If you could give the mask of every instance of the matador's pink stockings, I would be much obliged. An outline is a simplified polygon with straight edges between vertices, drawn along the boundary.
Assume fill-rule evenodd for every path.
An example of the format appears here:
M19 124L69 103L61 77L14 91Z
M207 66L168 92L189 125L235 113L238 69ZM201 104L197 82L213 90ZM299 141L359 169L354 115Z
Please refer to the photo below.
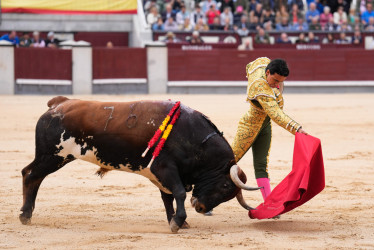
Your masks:
M262 195L264 200L265 200L267 196L271 193L271 190L269 178L260 178L256 179L257 181L258 187L264 187L261 190Z

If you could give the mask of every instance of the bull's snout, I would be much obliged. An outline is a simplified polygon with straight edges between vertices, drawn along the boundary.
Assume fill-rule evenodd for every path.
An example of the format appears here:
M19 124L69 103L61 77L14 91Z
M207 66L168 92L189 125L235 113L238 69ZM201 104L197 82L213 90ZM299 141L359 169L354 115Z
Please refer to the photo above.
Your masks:
M201 213L206 213L206 209L205 205L202 204L197 201L199 200L195 197L191 197L191 205L195 208L196 212Z
M206 213L206 209L204 205L200 204L198 204L195 206L195 210L199 213Z

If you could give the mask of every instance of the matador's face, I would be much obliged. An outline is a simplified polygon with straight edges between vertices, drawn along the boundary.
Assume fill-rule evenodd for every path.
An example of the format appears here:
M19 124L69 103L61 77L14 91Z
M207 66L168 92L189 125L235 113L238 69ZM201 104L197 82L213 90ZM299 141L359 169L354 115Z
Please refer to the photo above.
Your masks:
M270 74L270 70L267 70L266 73L266 79L270 87L274 88L277 87L287 79L287 78L288 77L282 76L276 73L272 74Z

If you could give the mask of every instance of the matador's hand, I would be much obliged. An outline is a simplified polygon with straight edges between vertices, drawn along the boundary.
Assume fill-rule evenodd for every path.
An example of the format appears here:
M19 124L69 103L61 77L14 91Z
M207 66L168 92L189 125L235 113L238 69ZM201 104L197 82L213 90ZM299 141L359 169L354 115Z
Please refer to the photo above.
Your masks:
M297 131L297 132L307 135L309 134L301 128Z

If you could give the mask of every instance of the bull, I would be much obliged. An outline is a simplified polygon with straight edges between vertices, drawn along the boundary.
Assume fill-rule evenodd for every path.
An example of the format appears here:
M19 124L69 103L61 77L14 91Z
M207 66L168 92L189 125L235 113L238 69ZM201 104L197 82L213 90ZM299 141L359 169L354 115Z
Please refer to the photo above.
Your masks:
M58 170L68 163L80 159L101 166L97 173L101 177L110 170L119 170L135 173L146 177L160 189L161 195L166 211L167 219L172 232L176 232L182 227L189 227L185 220L187 216L184 205L186 197L186 192L193 190L191 202L197 212L206 213L221 203L236 197L241 205L247 210L252 209L243 199L242 190L255 190L259 189L245 186L246 178L244 173L236 164L233 152L229 144L211 121L201 113L184 105L180 105L180 116L175 125L159 156L155 159L151 167L146 167L151 159L151 153L142 158L142 153L158 127L175 103L171 101L143 101L122 103L110 102L85 101L58 96L48 102L49 109L41 116L36 125L36 147L34 160L22 170L23 182L23 204L19 218L23 224L29 224L35 207L35 201L39 187L46 176ZM176 202L176 213L173 204L174 198Z

